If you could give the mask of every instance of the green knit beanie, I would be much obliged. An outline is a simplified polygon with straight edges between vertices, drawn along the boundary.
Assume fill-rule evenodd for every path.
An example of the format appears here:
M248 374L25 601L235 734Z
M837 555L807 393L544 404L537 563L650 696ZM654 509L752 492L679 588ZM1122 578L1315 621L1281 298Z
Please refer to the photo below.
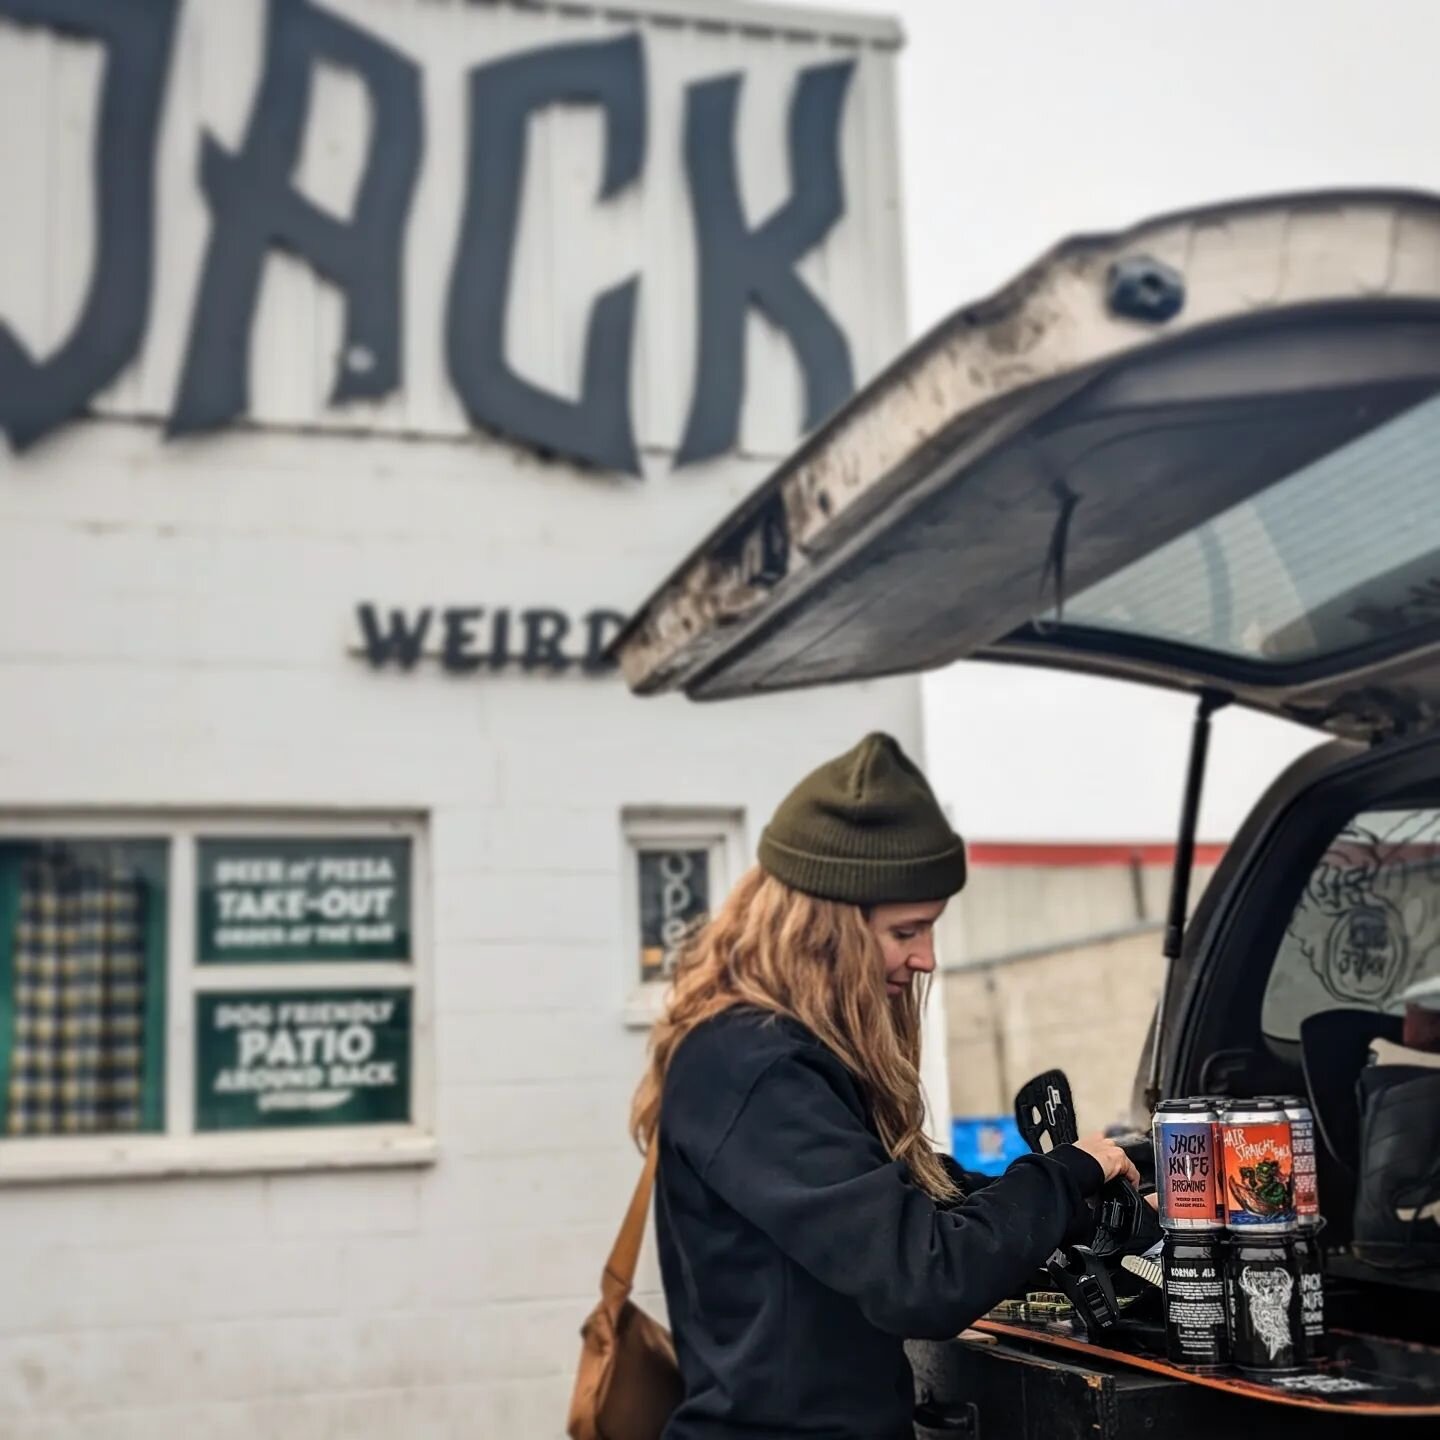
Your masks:
M891 736L877 733L868 735L855 748L817 768L784 799L761 837L757 855L763 870L794 889L819 898L865 906L940 900L957 893L966 881L964 841L950 827L926 779Z

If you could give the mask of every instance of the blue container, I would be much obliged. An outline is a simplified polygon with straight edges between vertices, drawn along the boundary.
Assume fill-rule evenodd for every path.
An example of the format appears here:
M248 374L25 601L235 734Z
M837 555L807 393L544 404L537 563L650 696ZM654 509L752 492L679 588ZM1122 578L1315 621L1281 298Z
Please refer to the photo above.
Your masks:
M956 1161L965 1169L992 1175L1002 1173L1014 1159L1031 1152L1019 1132L1013 1116L995 1117L967 1117L954 1119L952 1123L952 1152Z

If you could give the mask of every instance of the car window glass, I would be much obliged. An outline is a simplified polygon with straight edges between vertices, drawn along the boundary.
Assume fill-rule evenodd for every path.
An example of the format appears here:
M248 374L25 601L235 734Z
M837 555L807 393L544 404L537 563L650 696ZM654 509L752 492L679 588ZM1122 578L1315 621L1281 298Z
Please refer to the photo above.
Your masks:
M1440 975L1440 809L1395 809L1360 813L1335 837L1312 873L1294 911L1270 975L1262 1009L1262 1030L1277 1039L1296 1041L1304 1017L1330 1009L1398 1010L1398 996L1415 981Z
M1063 618L1071 624L1146 636L1261 662L1284 663L1316 659L1397 636L1433 621L1440 599L1440 489L1433 480L1440 441L1440 399L1432 399L1342 446L1070 599Z

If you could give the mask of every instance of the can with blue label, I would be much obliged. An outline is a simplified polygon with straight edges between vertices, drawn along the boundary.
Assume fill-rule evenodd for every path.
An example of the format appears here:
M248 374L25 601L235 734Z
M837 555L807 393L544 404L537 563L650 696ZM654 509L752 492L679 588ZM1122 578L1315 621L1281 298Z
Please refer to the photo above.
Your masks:
M1159 1223L1167 1231L1215 1231L1225 1224L1223 1179L1217 1127L1220 1115L1211 1102L1195 1099L1163 1101L1155 1112L1152 1127Z

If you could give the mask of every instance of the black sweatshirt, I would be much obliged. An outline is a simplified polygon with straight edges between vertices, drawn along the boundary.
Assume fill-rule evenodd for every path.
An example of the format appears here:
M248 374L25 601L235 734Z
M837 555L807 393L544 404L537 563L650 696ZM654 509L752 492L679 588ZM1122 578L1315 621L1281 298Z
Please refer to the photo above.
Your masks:
M699 1026L680 1044L663 1088L656 1210L658 1245L669 1315L685 1384L685 1399L665 1431L665 1440L705 1440L797 1436L823 1440L912 1440L914 1400L902 1339L953 1337L1021 1285L1064 1240L1082 1237L1090 1223L1084 1197L1098 1192L1104 1176L1097 1161L1072 1147L1019 1159L997 1180L955 1172L971 1193L953 1209L938 1206L887 1153L874 1130L861 1088L839 1060L802 1026L752 1009L733 1009Z

